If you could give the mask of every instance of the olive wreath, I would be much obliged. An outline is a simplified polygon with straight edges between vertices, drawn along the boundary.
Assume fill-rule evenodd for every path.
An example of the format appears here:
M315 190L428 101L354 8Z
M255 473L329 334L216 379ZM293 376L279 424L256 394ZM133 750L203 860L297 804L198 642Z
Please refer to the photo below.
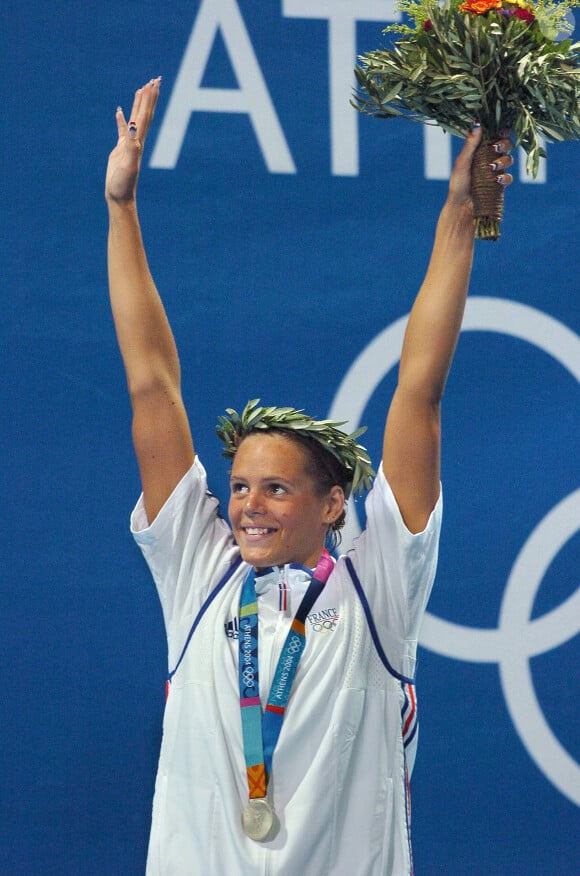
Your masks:
M259 406L260 398L248 401L240 416L234 409L226 408L227 416L219 416L216 432L225 446L222 456L233 459L241 440L254 431L285 430L315 440L327 451L334 456L351 475L350 491L354 494L370 489L375 473L366 449L355 440L367 430L365 426L349 434L338 428L348 421L316 420L300 411L290 407L267 407Z

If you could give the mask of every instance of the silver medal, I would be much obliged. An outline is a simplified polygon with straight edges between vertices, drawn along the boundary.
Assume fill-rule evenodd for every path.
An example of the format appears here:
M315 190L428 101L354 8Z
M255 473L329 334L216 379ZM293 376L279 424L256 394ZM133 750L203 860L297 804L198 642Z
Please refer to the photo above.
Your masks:
M254 798L249 800L242 813L242 826L245 833L250 839L260 842L265 840L272 829L274 822L274 812L267 798Z

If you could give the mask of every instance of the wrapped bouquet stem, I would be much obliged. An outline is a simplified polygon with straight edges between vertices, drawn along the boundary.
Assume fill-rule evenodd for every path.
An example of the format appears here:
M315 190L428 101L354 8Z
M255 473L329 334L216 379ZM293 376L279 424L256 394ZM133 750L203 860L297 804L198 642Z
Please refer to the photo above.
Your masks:
M580 42L572 43L573 19L571 8L580 4L580 0L427 0L399 0L398 7L406 16L405 23L388 26L383 33L399 34L390 48L380 48L361 57L355 72L358 86L353 103L362 112L383 118L401 117L427 124L435 124L450 133L463 137L477 119L483 128L483 138L474 162L473 183L476 237L495 240L499 237L503 206L503 189L488 172L495 156L490 147L503 130L510 129L516 145L525 150L527 171L536 177L540 158L546 155L541 143L580 138Z
M495 240L500 236L500 224L503 217L504 193L504 187L498 184L494 174L491 174L489 166L498 157L493 148L493 144L498 138L483 139L475 153L472 170L472 190L475 233L477 238Z

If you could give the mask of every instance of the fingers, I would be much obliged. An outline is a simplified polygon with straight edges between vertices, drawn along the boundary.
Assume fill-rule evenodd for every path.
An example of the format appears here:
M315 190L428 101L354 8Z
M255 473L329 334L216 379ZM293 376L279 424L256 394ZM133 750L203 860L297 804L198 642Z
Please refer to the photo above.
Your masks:
M471 169L475 153L482 139L482 127L475 123L471 130L466 136L462 149L456 159L450 179L449 194L451 201L456 204L471 205Z
M117 129L119 138L125 136L127 127L123 111L121 107L119 106L116 111L116 117Z
M468 170L471 166L474 154L481 141L482 133L482 128L476 124L466 136L462 149L456 160L456 167L461 170Z
M500 154L510 154L512 150L513 146L511 139L509 136L509 132L500 132L500 139L495 143L493 147L494 151Z
M130 119L136 119L141 105L143 93L143 89L148 86L144 86L136 90L134 97L134 99L130 115Z
M125 202L134 199L143 153L143 147L154 113L159 93L161 77L149 81L146 85L136 91L128 123L121 107L116 109L116 120L118 135L117 144L110 154L107 169L105 188L106 196L109 202Z
M467 135L462 149L456 160L450 180L449 194L452 202L456 204L468 206L472 201L471 180L472 166L476 152L481 143L483 134L482 127L475 125ZM512 145L509 131L501 131L496 141L490 150L492 159L487 158L490 177L500 185L505 187L513 183L513 177L508 171L514 162L511 155Z
M503 172L512 166L514 161L511 152L513 145L508 132L501 132L501 134L506 134L493 145L493 150L499 157L488 165L492 173L496 173L496 181L504 187L510 185L513 181L513 176L509 173Z
M135 122L136 128L136 134L143 143L153 118L157 101L159 96L159 90L161 82L161 76L149 81L149 82L136 92L131 118Z
M159 95L159 90L161 82L161 76L151 80L136 91L128 124L120 107L118 108L116 116L119 137L127 137L131 140L138 140L142 146L154 115L155 108Z
M479 124L474 124L470 132L467 134L462 152L466 161L471 162L474 154L481 141L483 131Z

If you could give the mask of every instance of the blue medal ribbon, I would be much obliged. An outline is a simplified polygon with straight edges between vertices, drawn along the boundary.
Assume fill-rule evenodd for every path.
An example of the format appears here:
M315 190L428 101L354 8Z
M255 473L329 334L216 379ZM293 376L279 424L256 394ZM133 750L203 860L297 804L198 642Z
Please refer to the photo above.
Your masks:
M295 677L306 642L305 629L305 620L316 600L322 591L334 565L329 553L325 549L318 562L285 641L278 661L263 717L259 691L258 628L258 610L253 568L243 583L240 602L239 643L238 663L240 704L244 750L250 799L266 797L267 781L271 772L273 755L281 730Z

